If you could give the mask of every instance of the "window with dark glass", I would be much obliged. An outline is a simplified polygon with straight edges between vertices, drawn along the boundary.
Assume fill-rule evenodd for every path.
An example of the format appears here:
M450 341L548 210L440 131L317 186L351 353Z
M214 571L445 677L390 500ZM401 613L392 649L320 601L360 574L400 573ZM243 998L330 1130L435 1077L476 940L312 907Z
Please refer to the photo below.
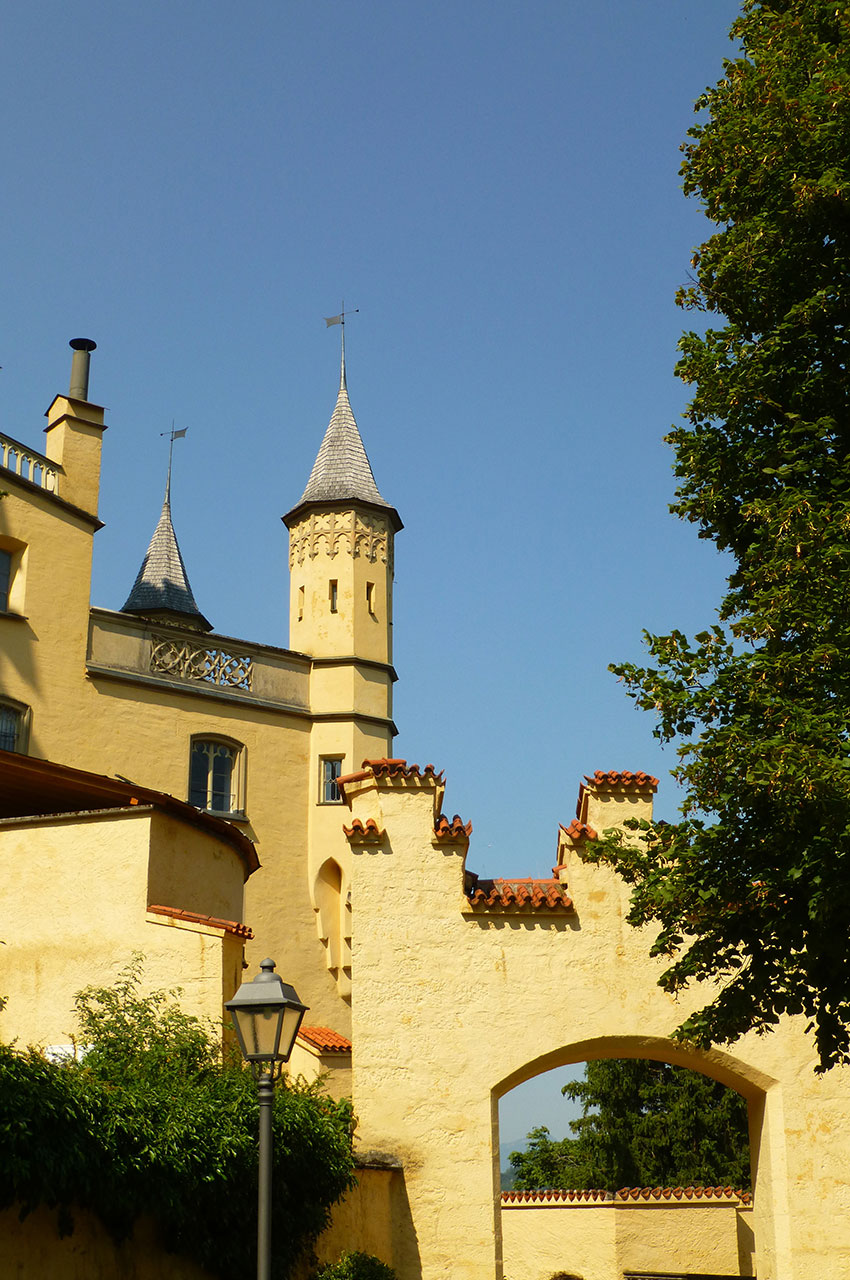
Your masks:
M6 702L0 702L0 749L15 752L24 752L26 748L26 729L28 721L28 708L22 705L16 705Z
M10 552L4 550L0 550L0 612L7 612L9 605L9 592L11 583L12 569L12 557Z
M323 757L321 761L321 776L320 803L342 803L342 796L336 781L342 774L342 757Z
M192 744L190 762L189 802L198 808L221 813L239 812L242 807L239 784L239 750L235 746L215 740L195 739Z

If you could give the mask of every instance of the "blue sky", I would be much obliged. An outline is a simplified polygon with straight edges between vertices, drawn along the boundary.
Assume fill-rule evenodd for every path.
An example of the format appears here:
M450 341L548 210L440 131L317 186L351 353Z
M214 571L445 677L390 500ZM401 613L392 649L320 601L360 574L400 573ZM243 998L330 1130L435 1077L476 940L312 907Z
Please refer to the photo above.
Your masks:
M696 202L684 200L677 172L695 97L719 76L737 3L617 0L405 4L191 0L125 5L35 0L6 10L0 64L3 104L4 339L0 353L1 428L38 448L45 406L67 384L71 336L95 338L91 398L109 407L93 603L118 609L130 588L162 503L170 422L190 430L175 447L173 516L196 599L220 633L286 645L286 535L279 518L299 497L335 401L339 331L322 324L341 302L361 310L347 327L350 398L381 490L406 522L396 546L397 754L447 770L447 806L475 824L468 863L483 874L548 874L559 823L572 817L580 776L596 768L645 768L662 778L656 811L672 817L678 801L648 716L633 710L606 664L640 656L640 631L697 630L711 622L725 574L719 555L666 512L674 487L664 433L682 412L687 394L673 376L676 341L687 320L673 303L694 246L710 232Z

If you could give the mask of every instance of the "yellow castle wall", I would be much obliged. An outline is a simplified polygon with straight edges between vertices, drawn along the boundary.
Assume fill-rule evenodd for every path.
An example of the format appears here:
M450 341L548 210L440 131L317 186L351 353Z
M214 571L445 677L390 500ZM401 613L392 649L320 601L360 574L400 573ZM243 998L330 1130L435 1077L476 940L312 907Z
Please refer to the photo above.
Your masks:
M75 767L124 777L184 799L188 797L190 743L193 736L229 738L243 747L245 819L238 825L255 842L261 866L246 887L245 918L257 936L247 949L252 967L268 953L310 1007L309 1019L349 1034L348 909L340 903L344 955L333 966L317 910L316 878L328 858L340 865L347 893L349 853L342 831L343 807L319 804L319 756L342 756L349 771L364 758L390 754L392 681L388 668L354 662L353 655L386 663L389 654L392 536L385 516L349 512L350 538L334 557L340 589L339 625L331 636L291 637L294 647L320 650L327 662L312 667L310 657L245 644L254 661L252 694L245 696L151 673L152 648L163 633L183 645L242 653L242 642L167 628L103 610L90 611L91 556L100 467L102 409L61 395L52 404L45 453L59 466L59 494L92 512L89 521L9 473L0 473L8 497L0 502L0 546L22 551L10 603L28 616L26 620L0 614L0 695L31 708L28 753ZM317 569L307 554L304 569L317 592ZM374 581L371 613L366 600L365 582Z
M576 916L467 911L462 893L463 842L453 848L433 843L435 786L431 782L379 780L346 785L354 818L374 819L387 834L379 846L353 845L354 1099L363 1149L394 1152L403 1159L411 1222L398 1222L401 1280L436 1280L447 1273L464 1280L499 1277L498 1099L505 1090L550 1067L595 1057L648 1056L696 1068L738 1088L751 1101L756 1177L753 1215L760 1280L815 1280L850 1269L850 1220L835 1215L836 1197L843 1202L847 1185L839 1115L850 1103L850 1072L815 1076L812 1048L799 1021L786 1020L773 1036L748 1036L730 1049L702 1053L672 1044L670 1036L695 999L674 1000L655 985L661 963L648 958L648 939L625 924L626 890L612 872L571 862L568 874ZM610 807L612 799L597 795L592 803Z
M755 1276L749 1243L752 1211L734 1201L708 1200L697 1202L639 1202L635 1203L585 1202L513 1205L502 1207L502 1224L505 1280L549 1280L555 1272L566 1271L587 1280L612 1280L627 1271Z
M226 918L240 919L243 871L233 850L183 823L141 807L135 809L37 819L7 819L0 822L0 862L4 887L0 908L0 991L8 1000L0 1015L0 1039L25 1045L68 1045L75 1035L74 996L86 986L112 986L118 971L136 952L145 956L143 982L146 989L182 987L181 1002L188 1012L220 1025L222 999L229 998L241 978L242 942L217 928L147 914L150 869L158 889L157 905L181 905L179 864L183 855L204 869L204 878L196 893L197 910L210 916L224 909Z

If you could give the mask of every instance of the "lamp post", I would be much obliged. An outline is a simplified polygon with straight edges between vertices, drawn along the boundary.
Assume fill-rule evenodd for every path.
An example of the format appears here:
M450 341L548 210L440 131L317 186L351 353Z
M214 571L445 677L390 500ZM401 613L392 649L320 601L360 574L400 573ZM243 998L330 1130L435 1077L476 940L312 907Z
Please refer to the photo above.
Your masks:
M283 1065L289 1058L307 1006L301 1003L293 987L287 984L274 972L275 962L268 958L261 962L261 971L251 982L243 982L236 994L224 1007L230 1012L243 1057L249 1062L258 1085L259 1113L258 1245L257 1280L270 1280L271 1249L272 1116L275 1081L279 1078Z

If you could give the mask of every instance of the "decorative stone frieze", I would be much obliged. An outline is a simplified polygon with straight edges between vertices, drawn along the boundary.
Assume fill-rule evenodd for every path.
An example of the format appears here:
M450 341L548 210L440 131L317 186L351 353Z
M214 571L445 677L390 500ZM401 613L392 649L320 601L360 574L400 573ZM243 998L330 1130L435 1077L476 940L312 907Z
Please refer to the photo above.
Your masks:
M219 649L197 648L186 641L156 634L153 638L150 663L151 672L185 680L196 681L250 691L252 686L253 660L249 655L233 655Z
M329 510L309 513L290 530L290 568L303 564L306 557L313 559L322 552L333 559L337 554L346 554L354 558L362 557L372 563L387 564L392 574L393 543L387 518L380 515L353 510Z

